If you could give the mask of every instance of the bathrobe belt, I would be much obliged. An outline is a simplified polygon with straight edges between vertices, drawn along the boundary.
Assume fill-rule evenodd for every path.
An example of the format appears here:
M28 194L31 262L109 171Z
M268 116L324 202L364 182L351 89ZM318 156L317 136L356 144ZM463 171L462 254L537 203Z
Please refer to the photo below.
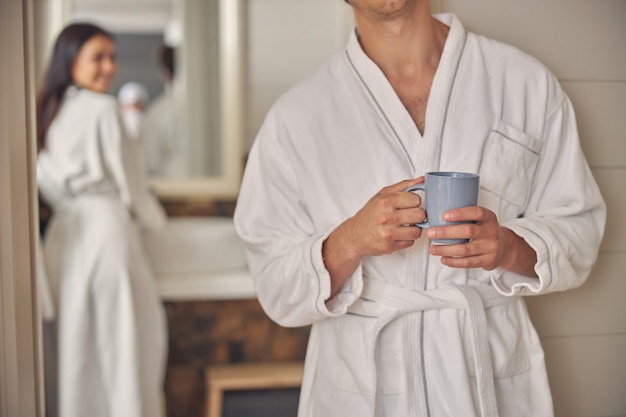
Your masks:
M481 288L468 285L452 286L422 291L409 289L370 279L365 277L363 290L360 299L349 308L350 313L370 316L378 310L382 320L378 327L377 333L390 322L407 313L447 308L453 308L466 311L470 328L471 345L474 353L474 362L476 375L477 389L482 417L498 417L492 364L488 338L485 309L515 301L518 297L506 297L498 293L491 287L485 287Z

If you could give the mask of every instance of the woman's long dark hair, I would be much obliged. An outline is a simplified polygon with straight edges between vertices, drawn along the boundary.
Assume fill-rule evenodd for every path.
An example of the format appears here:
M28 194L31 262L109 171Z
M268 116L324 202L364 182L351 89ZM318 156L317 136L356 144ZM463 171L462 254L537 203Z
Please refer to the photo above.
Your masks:
M37 138L38 152L45 147L47 132L58 111L62 99L66 91L74 82L72 75L73 64L82 46L94 36L102 35L114 41L114 35L95 25L87 23L73 23L64 28L57 38L54 47L51 59L45 75L43 86L38 95L37 106Z

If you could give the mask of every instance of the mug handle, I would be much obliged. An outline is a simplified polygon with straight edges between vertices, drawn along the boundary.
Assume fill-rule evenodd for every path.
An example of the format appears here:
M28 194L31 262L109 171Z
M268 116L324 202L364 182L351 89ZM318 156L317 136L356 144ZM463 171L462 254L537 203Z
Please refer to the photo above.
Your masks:
M421 183L410 187L405 190L407 192L421 191L426 192L426 188L425 183ZM421 223L416 223L412 225L419 227L423 229L427 229L431 227L430 226L427 219L425 221Z

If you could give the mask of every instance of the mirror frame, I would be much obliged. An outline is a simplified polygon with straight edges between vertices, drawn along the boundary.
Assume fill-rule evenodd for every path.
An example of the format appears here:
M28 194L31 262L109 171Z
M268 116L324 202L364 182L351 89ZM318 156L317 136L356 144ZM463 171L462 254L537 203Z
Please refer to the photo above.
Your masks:
M203 200L217 198L237 198L243 171L243 150L246 114L244 85L245 81L244 42L245 15L244 10L246 0L219 0L219 75L221 119L221 148L222 172L221 176L190 178L171 180L151 180L154 191L161 200ZM194 80L185 80L188 86L193 84Z

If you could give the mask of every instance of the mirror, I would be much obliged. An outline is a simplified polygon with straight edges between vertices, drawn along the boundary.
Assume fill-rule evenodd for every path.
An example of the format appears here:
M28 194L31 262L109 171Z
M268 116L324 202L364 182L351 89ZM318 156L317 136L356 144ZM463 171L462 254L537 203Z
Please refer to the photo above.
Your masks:
M146 51L146 38L155 41L173 27L176 56L176 73L173 90L175 102L180 105L185 145L185 174L175 178L152 178L151 183L157 195L163 200L236 198L243 169L243 147L245 130L244 77L244 0L152 0L144 2L127 2L123 0L73 0L71 11L65 20L93 21L118 36L118 49L123 48L119 41L144 38L143 51L148 61L143 72L149 71L152 77L158 76L153 50ZM125 63L120 60L120 71ZM117 87L110 92L116 95ZM118 88L122 81L117 81Z
M190 154L207 155L206 159L198 161L190 158L190 166L201 167L205 161L207 166L213 166L209 175L178 180L155 180L153 184L158 196L165 198L196 197L236 197L243 168L243 148L245 125L244 106L243 41L244 37L243 0L188 0L175 2L174 14L180 16L179 20L184 28L183 42L181 48L182 73L186 100L188 135L191 143L195 143L195 148L190 147ZM213 75L207 75L206 68L214 68ZM205 113L215 110L211 118ZM217 62L206 62L216 56ZM211 126L206 122L213 122L219 126ZM211 98L216 98L211 107ZM215 25L207 25L207 20Z

